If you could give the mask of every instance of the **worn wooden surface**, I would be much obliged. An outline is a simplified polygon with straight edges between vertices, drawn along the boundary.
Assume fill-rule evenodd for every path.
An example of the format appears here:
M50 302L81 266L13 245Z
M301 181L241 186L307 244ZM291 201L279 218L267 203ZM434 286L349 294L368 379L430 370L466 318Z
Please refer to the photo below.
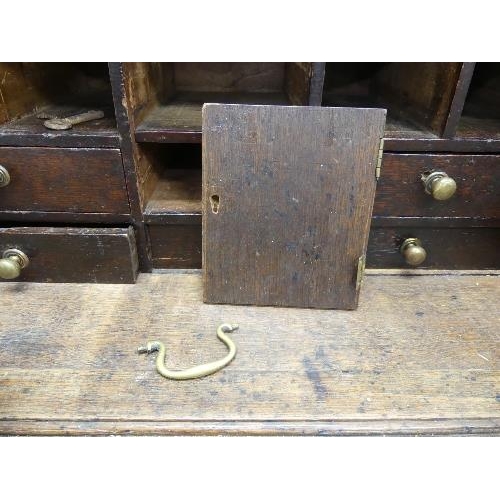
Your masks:
M13 227L9 228L0 228L0 255L6 250L14 248L23 251L30 259L29 264L15 281L51 282L115 283L134 283L137 275L137 259L135 238L132 228L87 228L65 227Z
M135 133L136 140L140 142L180 142L197 143L201 142L202 122L202 107L204 103L272 104L290 104L284 93L274 92L251 93L233 92L181 92L172 100L165 104L158 105L152 108L137 127Z
M385 153L383 157L381 177L378 184L373 213L375 216L440 217L481 217L485 219L500 219L500 155L460 155L438 154L391 154ZM456 181L457 191L450 200L438 201L426 193L421 178L421 174L433 171L444 171Z
M500 434L500 370L498 298L500 293L500 276L366 276L359 307L355 312L203 305L200 274L171 273L159 275L141 275L136 285L0 284L2 304L0 319L0 434L445 434ZM223 321L239 322L241 328L232 335L239 349L234 363L210 377L191 381L171 381L160 377L154 368L154 356L138 356L136 349L147 340L158 338L168 343L167 365L180 368L214 359L225 352L225 347L216 339L215 328Z
M217 105L204 106L203 147L203 237L204 297L207 302L246 304L299 306L352 309L356 307L358 293L356 279L359 258L365 254L375 187L375 168L385 120L385 110L370 110L310 107ZM218 199L218 208L214 210L213 197Z
M201 214L201 198L202 176L201 169L172 170L166 169L159 181L147 205L145 212L145 219L150 220L156 217L160 217L164 215L181 214Z
M426 227L421 222L420 226L394 227L371 227L367 254L367 266L377 268L392 268L413 267L406 264L403 257L400 253L399 249L404 240L411 237L419 238L427 254L426 260L418 268L443 269L500 269L500 228L483 227Z
M130 213L127 191L120 151L108 149L28 148L0 147L0 164L9 171L11 180L9 185L1 188L0 211L28 211L83 212L125 214Z
M197 223L189 223L192 221L176 221L171 219L167 224L155 225L147 225L152 255L153 269L160 269L167 268L176 269L200 269L202 266L202 241L201 224Z

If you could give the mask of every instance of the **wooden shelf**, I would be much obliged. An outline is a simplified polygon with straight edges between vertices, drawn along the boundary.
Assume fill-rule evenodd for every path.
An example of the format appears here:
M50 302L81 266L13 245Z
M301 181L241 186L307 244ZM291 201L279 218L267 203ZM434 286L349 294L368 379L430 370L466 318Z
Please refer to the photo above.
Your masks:
M104 118L76 125L68 130L50 130L43 125L44 120L37 118L35 114L30 114L18 119L7 122L0 125L0 146L38 146L73 147L120 147L119 135L116 126L116 122L111 108L101 109L106 113ZM67 106L52 106L63 116L84 111L84 109ZM51 107L44 108L50 111Z
M214 434L295 435L405 434L409 435L460 434L500 434L499 402L500 366L498 358L498 298L500 291L499 275L418 275L418 270L407 270L408 276L369 273L364 280L358 311L326 311L305 309L208 305L202 302L202 276L198 273L141 274L136 285L54 284L23 284L23 308L19 309L19 283L0 283L3 306L0 310L0 359L2 381L0 391L0 435ZM221 357L226 350L216 337L216 327L223 322L238 322L241 329L231 334L239 349L235 360L222 371L202 379L179 382L162 378L155 369L155 356L137 355L137 347L156 338L167 343L167 365L178 369ZM61 295L66 299L61 309ZM33 352L38 356L33 366Z
M158 181L155 189L148 203L144 212L144 219L146 223L157 224L173 222L177 221L186 223L187 219L198 220L201 224L201 202L202 174L200 169L166 169Z
M155 105L144 117L136 128L135 137L138 142L186 142L201 143L202 118L202 107L204 103L266 104L291 104L284 93L210 92L182 92L165 105Z

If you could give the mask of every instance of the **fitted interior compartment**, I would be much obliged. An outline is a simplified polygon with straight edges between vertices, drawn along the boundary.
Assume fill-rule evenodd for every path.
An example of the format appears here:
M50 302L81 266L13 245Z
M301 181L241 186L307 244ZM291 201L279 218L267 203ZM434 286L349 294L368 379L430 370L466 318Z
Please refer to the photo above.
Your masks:
M107 63L17 63L0 63L0 136L17 134L36 135L85 133L90 134L116 134L116 126L111 87ZM50 130L43 125L45 118L40 118L36 115L61 118L91 110L100 110L104 112L103 118L75 125L70 130Z
M130 63L126 65L131 106L134 111L136 124L135 137L138 142L201 142L201 111L203 104L208 102L227 103L295 105L308 104L312 67L312 63L254 62L221 62L185 63Z
M487 139L491 138L500 139L500 63L487 62L489 63L476 63L462 114L457 131L457 137L461 139Z
M461 63L390 63L382 62L360 63L326 63L323 96L323 106L379 107L388 109L386 128L386 136L400 138L432 137L441 136L445 130L452 101L460 73Z
M140 146L142 154L145 156L150 167L148 187L145 191L144 207L144 215L146 220L155 223L170 216L195 215L201 216L201 187L202 183L201 174L201 144L179 144L144 144Z

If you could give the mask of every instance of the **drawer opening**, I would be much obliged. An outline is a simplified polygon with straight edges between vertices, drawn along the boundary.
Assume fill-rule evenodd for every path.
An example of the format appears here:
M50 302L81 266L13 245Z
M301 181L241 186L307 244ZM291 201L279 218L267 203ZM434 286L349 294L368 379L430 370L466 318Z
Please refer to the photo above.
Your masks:
M130 63L125 65L125 73L130 85L130 101L136 116L136 125L135 137L138 142L201 142L201 110L204 103L210 102L214 103L303 105L308 104L312 69L312 63L257 62L191 63Z
M500 139L500 63L476 63L466 99L462 115L458 127L456 135L462 139Z
M331 63L326 63L323 93L323 105L343 107L381 107L387 109L386 136L392 138L439 137L443 133L460 72L461 63L386 63L382 62L364 63Z
M117 132L109 72L107 63L95 63L0 63L0 89L3 99L0 103L0 138L16 134L35 135L69 136L80 134L95 136L118 136ZM44 126L44 120L54 117L63 118L91 110L98 110L104 112L104 117L83 123L76 124L68 130L52 130Z
M142 144L140 147L150 166L149 175L147 182L149 186L146 192L144 201L145 205L144 213L145 221L152 223L176 222L186 218L201 218L201 201L202 171L201 144L179 144Z

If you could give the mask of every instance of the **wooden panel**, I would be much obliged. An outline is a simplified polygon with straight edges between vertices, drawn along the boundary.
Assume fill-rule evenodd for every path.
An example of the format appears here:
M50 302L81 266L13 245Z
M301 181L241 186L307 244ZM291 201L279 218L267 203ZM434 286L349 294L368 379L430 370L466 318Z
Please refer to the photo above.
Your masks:
M176 91L199 92L279 92L283 91L285 75L285 63L281 62L175 62L174 66L174 74Z
M365 254L375 187L375 170L378 151L385 121L385 110L372 110L337 108L214 105L204 106L203 139L203 260L205 284L205 297L206 302L332 308L355 308L357 303L356 276L359 258ZM217 209L211 202L217 197Z
M288 98L293 105L305 105L309 104L311 81L313 70L313 63L307 62L290 62L286 64L286 70L285 89ZM318 88L316 90L316 97Z
M406 238L413 237L419 238L427 253L427 259L417 268L428 269L500 269L500 228L437 228L415 227L401 227L391 228L371 228L367 256L367 267L384 268L412 268L405 261L399 250L402 243Z
M387 154L383 156L382 173L378 184L373 213L378 216L472 217L491 218L500 219L500 156L496 155L398 154ZM444 201L438 201L426 194L421 179L422 173L430 171L444 171L457 182L457 191L451 199Z
M177 94L175 98L165 105L154 106L137 127L135 133L135 137L138 142L170 142L177 143L181 142L194 143L201 143L202 117L202 107L204 103L230 103L253 104L267 104L271 105L284 104L289 104L288 99L284 93L254 92L255 93L217 92L183 92Z
M163 226L159 225L149 225L148 230L151 246L153 267L157 269L164 268L180 269L201 268L202 264L202 237L200 224L172 224Z
M24 210L29 211L82 212L126 214L130 212L120 150L92 149L35 148L16 148L2 147L0 151L0 164L9 171L11 181L9 185L1 189L0 204L0 211L15 211Z
M378 73L375 81L376 91L384 102L390 103L390 113L407 117L440 135L444 132L462 67L462 63L442 63L438 62L422 63L394 63L388 64Z
M366 276L357 312L203 305L201 275L178 273L141 275L136 286L0 284L2 303L0 310L0 433L5 434L364 434L443 434L500 433L499 402L500 372L498 299L500 292L499 276ZM216 338L215 329L223 321L238 322L241 328L232 335L239 349L235 360L222 371L206 378L180 382L162 378L155 370L154 356L139 356L135 349L148 340L158 339L167 343L167 365L176 369L219 358L226 349Z
M30 265L21 271L21 275L16 281L55 282L130 283L134 283L137 273L137 259L134 234L131 228L81 228L19 227L17 228L0 228L0 253L11 248L16 248L24 252L30 259Z

